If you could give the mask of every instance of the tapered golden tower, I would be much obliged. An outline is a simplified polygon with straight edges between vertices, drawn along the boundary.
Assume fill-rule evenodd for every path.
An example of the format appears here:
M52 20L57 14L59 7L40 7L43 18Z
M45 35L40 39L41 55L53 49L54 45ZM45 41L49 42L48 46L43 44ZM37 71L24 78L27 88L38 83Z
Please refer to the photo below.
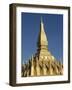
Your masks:
M29 59L28 63L27 63L23 65L22 66L22 76L43 76L48 75L46 76L53 75L62 75L63 73L63 65L61 64L62 63L57 60L56 59L49 51L48 48L48 42L44 28L44 24L42 19L41 17L40 26L40 30L37 43L37 52L33 55L32 55L31 59Z
M48 43L47 38L45 33L44 26L42 18L41 17L40 30L38 39L37 46L38 48L37 53L39 57L43 57L41 56L45 57L43 56L48 56Z

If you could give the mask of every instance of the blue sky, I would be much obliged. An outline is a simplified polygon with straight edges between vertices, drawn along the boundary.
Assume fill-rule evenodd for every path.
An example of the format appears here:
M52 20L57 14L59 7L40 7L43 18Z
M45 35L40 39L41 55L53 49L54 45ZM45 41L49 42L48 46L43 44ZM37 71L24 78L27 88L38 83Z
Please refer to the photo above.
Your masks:
M51 53L51 54L55 56L56 59L61 61L62 63L63 61L63 15L57 14L46 14L40 13L42 14L36 13L24 13L24 11L21 15L23 16L21 18L22 24L21 28L22 32L21 34L22 38L21 36L22 51L22 62L26 62L32 55L36 53L37 47L37 42L40 29L40 21L41 17L42 17L44 25L45 31L47 36L48 42L48 49Z

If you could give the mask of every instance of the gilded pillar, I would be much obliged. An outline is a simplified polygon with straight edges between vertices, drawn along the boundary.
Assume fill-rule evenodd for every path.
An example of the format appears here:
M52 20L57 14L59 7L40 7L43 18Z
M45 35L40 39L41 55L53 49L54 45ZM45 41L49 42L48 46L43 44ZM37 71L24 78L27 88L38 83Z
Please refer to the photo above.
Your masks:
M33 57L32 55L31 62L31 76L34 76L34 66Z
M47 75L47 70L45 64L45 62L43 62L43 75Z
M36 70L37 74L36 72L37 76L40 76L40 70L38 58L36 58Z

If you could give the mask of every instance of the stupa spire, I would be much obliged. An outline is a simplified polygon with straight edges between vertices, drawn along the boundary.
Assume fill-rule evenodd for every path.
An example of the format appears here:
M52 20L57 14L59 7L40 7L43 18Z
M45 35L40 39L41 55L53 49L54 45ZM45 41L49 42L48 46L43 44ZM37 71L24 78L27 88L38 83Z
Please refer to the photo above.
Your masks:
M44 25L42 17L41 16L40 26L40 30L38 39L38 43L37 44L38 48L41 48L43 46L47 48L48 44L47 38L46 35L44 28Z

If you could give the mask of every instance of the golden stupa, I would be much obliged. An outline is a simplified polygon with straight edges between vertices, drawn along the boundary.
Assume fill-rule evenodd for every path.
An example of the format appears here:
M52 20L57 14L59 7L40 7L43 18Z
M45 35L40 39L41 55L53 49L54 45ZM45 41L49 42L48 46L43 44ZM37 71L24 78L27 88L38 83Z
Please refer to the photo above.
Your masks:
M22 67L22 77L35 76L44 76L47 75L45 76L58 75L62 75L63 73L63 66L61 62L57 60L56 59L48 50L48 42L44 28L44 25L41 17L40 28L40 29L37 45L37 53L36 53L30 57L32 58L30 59L29 59L28 63L23 64Z

